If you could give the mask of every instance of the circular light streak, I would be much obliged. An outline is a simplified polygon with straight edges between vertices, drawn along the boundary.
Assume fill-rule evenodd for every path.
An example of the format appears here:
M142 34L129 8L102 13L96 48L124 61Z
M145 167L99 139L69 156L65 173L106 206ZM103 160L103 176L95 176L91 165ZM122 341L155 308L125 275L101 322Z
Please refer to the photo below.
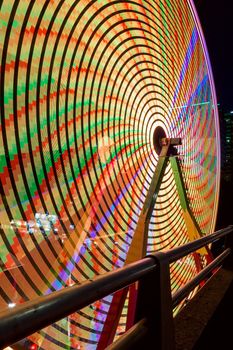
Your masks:
M19 303L93 277L124 265L150 183L158 162L158 155L154 147L154 134L161 127L167 137L181 137L182 141L179 151L190 206L203 235L212 232L215 225L219 191L219 132L216 101L210 66L202 34L192 1L147 0L127 1L15 1L3 0L1 6L0 64L1 132L1 270L1 306L6 308L9 303ZM82 349L95 349L104 332L105 322L112 300L110 296L31 337L43 349L65 348L70 345ZM168 164L150 223L147 246L147 253L169 249L187 242L189 238L172 170ZM172 289L176 289L196 274L196 265L193 257L189 257L171 267ZM124 316L118 331L122 329L125 320Z

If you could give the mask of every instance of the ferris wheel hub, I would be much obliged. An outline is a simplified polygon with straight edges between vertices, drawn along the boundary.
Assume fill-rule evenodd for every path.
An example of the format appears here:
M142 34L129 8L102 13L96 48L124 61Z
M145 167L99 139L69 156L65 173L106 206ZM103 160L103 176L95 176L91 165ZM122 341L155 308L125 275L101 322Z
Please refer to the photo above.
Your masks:
M166 134L164 130L161 126L157 126L154 131L153 138L153 142L154 148L157 154L160 155L162 148L161 140L164 139L166 139Z
M153 136L153 142L154 148L156 152L159 156L165 156L176 155L177 153L177 149L173 146L178 146L182 144L182 139L180 138L170 138L166 137L166 134L164 130L161 126L157 126L155 130Z

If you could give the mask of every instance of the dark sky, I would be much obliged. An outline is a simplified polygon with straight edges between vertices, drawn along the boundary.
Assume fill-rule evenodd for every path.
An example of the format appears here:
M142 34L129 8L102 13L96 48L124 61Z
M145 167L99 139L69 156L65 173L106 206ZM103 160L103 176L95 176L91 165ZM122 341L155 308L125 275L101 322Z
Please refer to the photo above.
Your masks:
M204 33L208 49L213 72L218 102L224 111L228 111L233 110L233 0L195 0L196 6Z

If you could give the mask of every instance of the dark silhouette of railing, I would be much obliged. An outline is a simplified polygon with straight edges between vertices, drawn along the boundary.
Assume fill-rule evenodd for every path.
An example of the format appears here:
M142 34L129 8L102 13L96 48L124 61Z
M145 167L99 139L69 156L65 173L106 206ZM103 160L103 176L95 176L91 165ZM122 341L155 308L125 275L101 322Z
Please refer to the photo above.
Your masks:
M66 288L21 304L10 310L0 312L0 347L3 348L16 342L49 325L104 297L133 283L138 281L138 292L136 310L135 325L131 328L115 342L106 349L137 349L148 348L153 349L152 344L161 350L171 350L175 348L173 320L173 308L179 304L191 291L210 276L212 272L216 270L231 253L231 245L232 239L227 239L229 234L233 232L233 225L209 235L166 252L158 252L126 266L95 278L80 285ZM174 262L223 237L227 236L223 252L182 288L172 294L171 290L169 265Z

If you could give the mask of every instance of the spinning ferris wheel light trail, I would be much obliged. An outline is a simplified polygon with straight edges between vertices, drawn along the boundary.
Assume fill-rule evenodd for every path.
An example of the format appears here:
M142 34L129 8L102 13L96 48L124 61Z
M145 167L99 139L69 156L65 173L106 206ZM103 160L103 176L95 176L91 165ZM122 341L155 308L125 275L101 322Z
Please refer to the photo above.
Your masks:
M74 284L79 284L98 275L118 268L147 254L171 249L214 231L218 205L220 169L219 128L214 85L207 51L200 24L192 0L131 0L127 1L109 0L65 0L53 1L3 0L0 4L0 102L0 170L1 190L0 213L1 228L0 245L0 306L6 309L11 302L16 305ZM122 291L118 296L111 295L33 335L29 338L42 349L63 349L69 347L92 350L100 348L126 330L133 317L136 289ZM171 265L171 285L174 292L194 277L211 256L208 247L185 259ZM182 140L181 144L169 145L175 140ZM108 328L114 323L111 333Z

